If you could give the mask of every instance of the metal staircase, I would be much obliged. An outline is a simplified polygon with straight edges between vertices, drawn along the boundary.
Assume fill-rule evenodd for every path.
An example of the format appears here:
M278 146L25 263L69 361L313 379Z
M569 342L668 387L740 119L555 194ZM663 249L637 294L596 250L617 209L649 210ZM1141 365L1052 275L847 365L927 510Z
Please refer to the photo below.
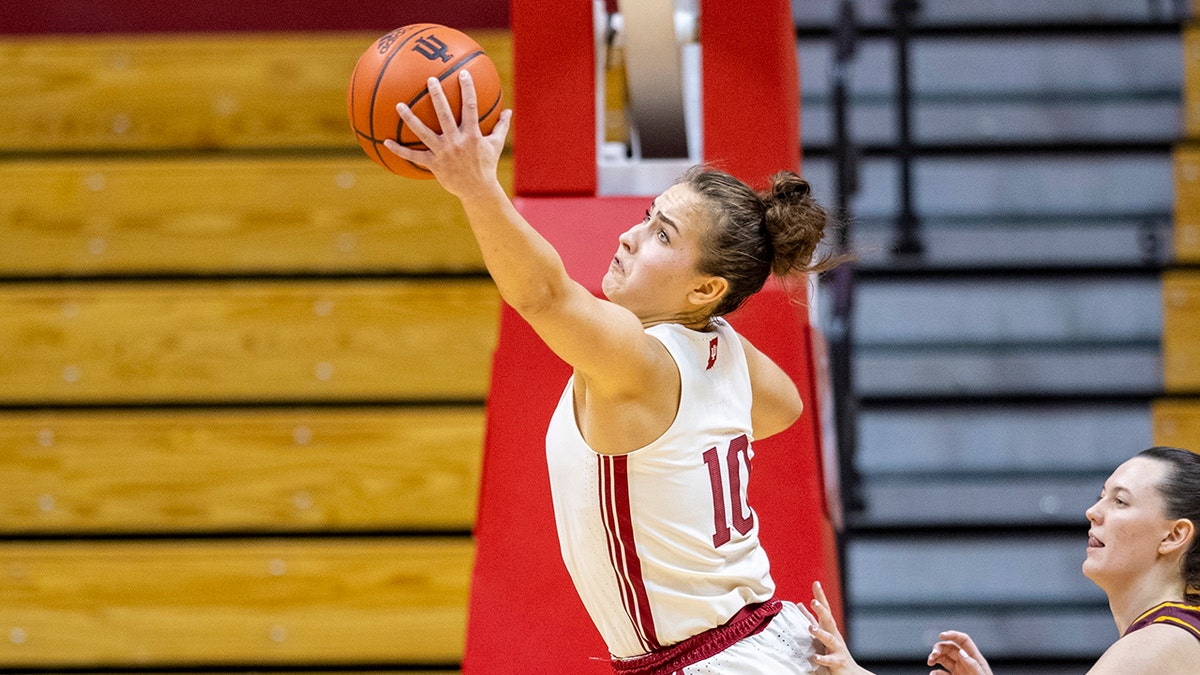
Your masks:
M848 210L849 243L860 259L851 272L827 278L822 298L837 368L839 336L849 340L840 375L844 411L856 415L841 447L848 514L843 539L849 638L860 663L880 674L925 672L924 657L938 630L955 627L972 633L999 673L1082 673L1117 636L1102 593L1081 574L1087 525L1083 513L1114 466L1151 443L1151 399L1161 393L1161 269L1168 264L1172 202L1171 148L1181 134L1183 3L1116 0L1013 1L794 1L801 68L804 171L825 199ZM853 34L844 29L848 5L856 18ZM840 117L837 99L844 88L846 107Z

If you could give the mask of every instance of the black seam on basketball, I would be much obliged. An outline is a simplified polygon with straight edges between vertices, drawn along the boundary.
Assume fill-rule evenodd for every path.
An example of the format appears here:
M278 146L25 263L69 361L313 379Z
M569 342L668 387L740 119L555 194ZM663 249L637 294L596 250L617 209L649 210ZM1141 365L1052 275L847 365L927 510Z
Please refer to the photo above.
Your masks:
M495 99L485 112L479 115L479 120L484 120L489 116L500 106L503 97L502 93L498 93ZM397 141L398 145L404 147L425 149L423 142L419 140L413 141L401 141L398 139L392 139ZM355 132L358 137L376 144L382 144L386 139L381 139L373 137L356 129Z
M497 107L501 104L502 98L502 92L498 92L496 98L486 111L479 115L478 118L480 120L486 119L491 113L495 111Z
M374 112L379 88L385 74L391 62L400 52L403 47L416 36L427 31L439 28L436 24L431 24L424 28L414 31L394 46L377 73L370 101L370 119L369 138L375 139L374 126L375 119ZM377 143L374 148L379 161L385 163L384 158Z
M451 75L458 71L468 63L478 57L484 55L483 50L478 50L469 54L456 62L448 69L438 76L438 81L441 82L447 79ZM411 110L428 94L428 86L421 91L407 104ZM402 118L398 123L396 133L396 140L400 139L404 128L404 123Z
M414 169L423 173L427 174L432 175L432 172L423 166L415 163L410 160L404 160Z

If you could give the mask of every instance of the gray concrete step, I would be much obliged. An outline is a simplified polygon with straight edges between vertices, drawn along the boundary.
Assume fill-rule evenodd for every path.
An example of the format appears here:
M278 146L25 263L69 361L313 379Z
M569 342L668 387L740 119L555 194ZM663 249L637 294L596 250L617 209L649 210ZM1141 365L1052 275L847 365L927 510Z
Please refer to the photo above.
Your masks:
M960 472L979 474L1001 473L1109 472L1135 452L1152 444L1150 405L1148 401L1109 402L1063 402L975 405L948 404L933 406L864 407L858 419L858 469L865 477L925 473L932 478Z
M971 633L991 656L1001 658L1033 653L1054 657L1098 655L1117 635L1102 592L1080 573L1086 547L1086 526L1080 526L1078 533L1065 535L921 536L856 539L848 549L846 561L848 599L853 609L850 623L856 655L864 659L925 655L937 632L954 627ZM937 493L931 490L926 499L937 501Z
M1052 472L1030 473L1023 472L966 474L952 471L911 474L872 475L863 478L862 493L865 509L853 515L856 526L908 528L938 526L973 527L1028 525L1033 526L1082 525L1086 522L1085 510L1093 504L1109 472Z

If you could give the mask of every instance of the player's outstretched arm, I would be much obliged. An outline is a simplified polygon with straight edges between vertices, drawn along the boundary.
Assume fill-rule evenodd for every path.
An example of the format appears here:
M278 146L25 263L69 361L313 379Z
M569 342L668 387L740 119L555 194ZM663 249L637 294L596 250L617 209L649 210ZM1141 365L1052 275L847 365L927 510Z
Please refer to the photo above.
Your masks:
M388 139L384 145L397 156L429 168L441 185L461 201L485 263L503 299L527 320L549 347L573 367L586 373L600 373L635 390L654 369L642 367L660 356L649 343L639 320L627 310L601 300L569 277L558 253L518 212L499 183L496 170L511 120L511 111L505 110L490 134L484 135L479 128L477 96L469 72L462 70L459 75L462 92L461 124L457 122L439 82L431 77L427 87L443 133L434 132L403 104L396 106L402 119L428 149L415 151Z

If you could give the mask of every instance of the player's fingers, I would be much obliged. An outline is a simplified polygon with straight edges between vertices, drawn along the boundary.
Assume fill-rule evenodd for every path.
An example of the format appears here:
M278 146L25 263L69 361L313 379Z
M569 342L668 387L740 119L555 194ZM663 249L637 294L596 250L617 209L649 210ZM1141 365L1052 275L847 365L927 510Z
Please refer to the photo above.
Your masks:
M808 620L812 625L818 625L818 620L809 610L803 603L796 603L797 607Z
M427 81L427 88L439 122L441 131L444 134L457 127L457 122L445 94L440 82L436 77L430 77Z
M488 138L494 138L498 139L502 142L506 137L511 123L512 113L512 109L505 109L501 114L496 124L488 136Z
M840 631L829 607L827 598L819 582L814 582L813 587L814 600L810 603L821 628L835 634L840 638Z
M820 666L832 669L836 669L844 666L845 664L841 656L839 655L814 655L810 657L813 662Z
M827 602L827 598L822 585L819 581L814 581L812 589L815 597L819 600L823 602Z
M927 658L927 665L932 666L936 665L941 655L941 650L935 645L931 651Z
M965 645L972 642L972 641L969 635L960 631L949 630L939 633L939 640L953 642L960 645Z
M957 653L958 661L967 666L968 670L967 672L982 672L982 668L979 662L964 650L960 648Z
M431 142L436 140L438 134L431 129L404 103L398 103L395 108L400 117L403 127L407 127L420 140L427 145Z
M815 602L814 608L818 610L818 615L822 620L822 624L830 623L834 625L836 630L836 623L833 618L832 612L829 609L830 605L822 586L818 580L813 583L813 593Z
M462 100L461 121L460 129L470 131L478 128L478 111L477 96L473 80L469 72L465 68L459 71L459 80Z
M406 147L391 139L386 139L383 144L391 152L402 159L407 160L426 167L429 163L431 158L431 153L426 150L418 150Z
M972 662L978 665L979 672L989 672L986 660L983 656L978 646L969 635L960 631L946 631L938 635L942 641L949 645L956 647L971 658Z
M839 652L846 648L840 636L812 625L809 632L830 652Z
M950 640L942 640L933 645L927 661L928 665L934 665L934 662L944 657L956 658L958 653L963 650L958 643Z

